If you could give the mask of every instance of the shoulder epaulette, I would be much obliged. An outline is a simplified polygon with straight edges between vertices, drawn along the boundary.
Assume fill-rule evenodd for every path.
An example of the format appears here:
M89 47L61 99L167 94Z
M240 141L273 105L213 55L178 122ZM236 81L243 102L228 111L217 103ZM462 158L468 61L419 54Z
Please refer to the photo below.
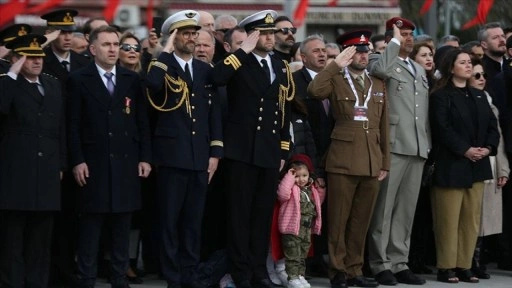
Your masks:
M41 73L41 74L49 77L50 78L57 80L60 80L58 78L53 75L46 73L42 72L44 73Z
M9 74L3 73L1 75L0 73L0 77L7 76Z
M10 61L3 58L0 58L0 62L1 61L5 62L10 63Z

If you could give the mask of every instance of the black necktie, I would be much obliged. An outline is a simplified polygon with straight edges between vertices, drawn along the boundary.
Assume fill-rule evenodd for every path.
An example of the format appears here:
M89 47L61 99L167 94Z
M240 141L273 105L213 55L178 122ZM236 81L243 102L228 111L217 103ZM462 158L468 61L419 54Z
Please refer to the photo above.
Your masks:
M69 62L65 60L64 59L61 63L65 70L69 72L68 67Z
M264 59L262 59L261 62L267 78L267 80L270 86L271 83L270 70L266 60Z
M190 71L188 63L186 63L185 68L185 75L186 79L185 79L188 84L192 84L193 82L192 76Z
M39 83L35 82L31 82L31 83L37 90L41 96L44 96L44 90L43 86Z

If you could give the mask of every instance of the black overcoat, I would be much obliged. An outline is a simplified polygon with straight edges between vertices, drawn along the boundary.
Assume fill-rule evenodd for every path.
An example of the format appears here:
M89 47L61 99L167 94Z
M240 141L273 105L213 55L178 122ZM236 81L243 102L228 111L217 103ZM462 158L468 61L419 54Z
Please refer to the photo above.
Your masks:
M434 92L430 97L429 113L434 147L432 151L435 163L435 169L433 183L437 187L456 188L471 188L473 183L483 181L487 179L492 179L492 174L489 157L473 162L463 155L470 147L491 147L491 155L496 155L499 138L499 133L497 129L497 120L491 109L484 92L470 87L468 96L473 98L477 112L474 116L468 106L466 96L457 88L450 86ZM475 128L474 122L478 123Z
M64 118L64 105L61 90L61 86L57 79L47 75L41 74L39 78L45 92L44 97L40 94L36 86L30 83L20 74L15 81L7 75L0 77L0 113L3 119L0 140L0 209L28 211L52 211L60 209L60 172L65 168L66 156Z
M70 154L70 168L85 162L88 166L90 175L85 186L78 190L78 210L82 212L95 213L114 213L135 211L140 208L140 180L138 176L138 162L150 162L151 153L150 144L149 126L141 79L137 73L118 66L116 68L116 83L114 96L110 96L94 62L71 74L68 81L68 139Z

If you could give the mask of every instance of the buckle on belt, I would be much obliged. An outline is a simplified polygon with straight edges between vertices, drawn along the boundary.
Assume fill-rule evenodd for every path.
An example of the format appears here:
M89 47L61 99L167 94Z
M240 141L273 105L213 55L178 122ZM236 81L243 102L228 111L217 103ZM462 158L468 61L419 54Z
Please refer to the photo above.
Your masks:
M366 120L364 122L363 120L363 125L362 125L364 130L368 130L369 128L369 122L370 121Z

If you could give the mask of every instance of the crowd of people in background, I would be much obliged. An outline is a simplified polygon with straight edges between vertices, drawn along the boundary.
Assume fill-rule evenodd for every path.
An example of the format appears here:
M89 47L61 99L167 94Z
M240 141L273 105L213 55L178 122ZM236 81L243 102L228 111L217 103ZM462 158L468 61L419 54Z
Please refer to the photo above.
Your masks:
M113 288L123 288L142 283L144 274L158 274L170 288L236 287L241 288L310 288L309 277L328 277L331 288L393 286L399 283L422 286L435 265L438 281L475 283L491 277L485 264L496 260L499 269L512 270L512 198L508 182L512 152L512 107L508 98L512 91L512 32L497 23L484 24L473 41L463 44L455 35L445 35L438 41L431 35L415 35L416 25L406 18L394 17L385 22L386 34L377 36L364 29L348 31L331 40L315 33L298 40L291 19L268 9L239 20L230 15L213 16L206 11L182 10L170 16L144 40L97 17L77 28L74 20L77 10L61 9L40 16L48 22L44 36L32 33L31 25L15 24L0 30L0 258L0 287L95 287L97 277L106 277Z

